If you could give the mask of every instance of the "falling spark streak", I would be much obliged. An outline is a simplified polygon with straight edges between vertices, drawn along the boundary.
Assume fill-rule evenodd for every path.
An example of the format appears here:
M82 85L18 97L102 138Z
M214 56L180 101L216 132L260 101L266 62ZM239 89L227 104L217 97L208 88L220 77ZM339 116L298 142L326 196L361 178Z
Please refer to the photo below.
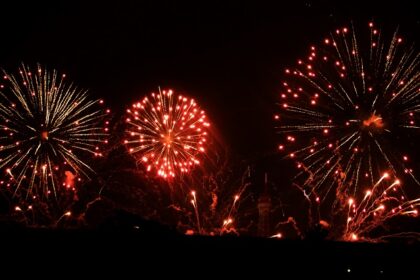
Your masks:
M274 238L281 239L282 238L282 234L281 233L277 233L277 234L270 236L270 238Z
M386 171L370 188L364 192L364 195L360 202L354 198L345 194L340 194L343 204L338 206L338 212L333 207L330 212L340 219L345 217L345 226L342 230L341 226L332 227L326 222L318 217L317 222L324 228L332 230L329 237L338 240L380 242L395 238L407 237L419 239L420 233L416 232L400 232L389 234L382 234L374 231L380 228L388 221L394 218L404 216L418 217L418 207L420 207L420 198L407 199L404 193L401 181L395 178L391 184L386 181L392 177ZM308 212L308 216L311 220L312 214L311 208L314 204L319 205L319 198L316 194L311 197L307 195L304 189L295 184L309 203ZM287 221L278 222L277 227L292 223L296 232L299 236L303 236L293 217L289 217ZM309 225L313 225L312 220Z
M70 212L72 211L68 211L66 212L56 221L55 226L57 227L61 220L66 217L70 217L72 213Z
M140 102L135 103L127 112L128 117L126 119L128 126L127 130L128 138L124 141L130 153L146 166L147 172L155 168L158 176L168 179L175 177L178 174L184 174L188 172L195 166L200 164L200 154L204 154L207 140L209 123L206 118L205 112L198 107L197 103L193 100L181 95L176 95L172 90L164 91L159 90L158 94L152 93L150 97L146 97Z
M188 193L189 203L193 206L194 212L194 222L190 221L186 225L185 232L189 235L197 233L203 235L216 235L233 234L238 235L239 233L237 226L239 226L237 220L239 213L239 204L248 198L244 193L251 184L249 181L249 168L242 176L241 181L236 189L236 194L232 195L230 199L219 192L223 187L219 183L225 184L227 178L218 173L217 177L211 176L203 182L203 186L199 191L193 190ZM186 213L182 208L175 205L170 205L170 207L180 213ZM201 196L201 202L198 201ZM237 185L236 179L234 179Z
M235 209L236 204L240 197L239 195L235 195L233 201L233 202L228 213L227 218L223 221L222 228L222 232L227 230L227 228L233 224L232 213Z
M197 227L199 235L203 231L201 230L200 219L198 207L197 202L196 196L196 192L195 191L191 191L192 198L191 202L194 208L196 219Z
M347 217L347 224L346 229L343 235L343 239L349 241L356 241L362 239L372 241L384 239L384 235L377 238L368 236L371 231L379 227L392 218L399 216L406 215L417 217L419 211L415 208L420 206L420 198L410 200L406 200L402 189L400 180L396 179L386 187L379 188L379 186L385 184L383 180L388 178L387 173L381 177L371 189L366 191L366 193L359 206L355 206L358 204L352 198L349 202Z
M234 210L236 203L239 199L239 195L235 195L234 198L231 208L230 208L228 216L230 217L230 214L231 216L233 210Z
M232 216L233 212L235 209L236 204L240 198L239 195L235 195L231 206L227 215L227 218L223 220L222 227L221 225L220 233L227 232L229 227L233 226L234 221ZM198 207L196 193L196 191L191 191L190 195L191 194L192 198L190 201L193 206L195 214L197 227L198 231L199 234L203 234L200 221L200 213ZM242 189L246 188L246 184Z
M33 71L23 64L18 75L13 75L4 71L4 84L0 92L0 131L0 169L4 169L10 178L8 184L15 185L15 195L20 188L26 189L28 198L34 192L47 196L52 190L55 196L57 192L57 186L61 184L65 171L69 170L78 176L88 178L93 172L92 168L85 162L87 154L95 157L102 156L100 147L106 140L108 128L103 126L102 122L106 114L98 104L103 104L103 100L90 100L86 92L79 89L73 85L65 82L65 75L59 76L55 70L50 72L39 66Z

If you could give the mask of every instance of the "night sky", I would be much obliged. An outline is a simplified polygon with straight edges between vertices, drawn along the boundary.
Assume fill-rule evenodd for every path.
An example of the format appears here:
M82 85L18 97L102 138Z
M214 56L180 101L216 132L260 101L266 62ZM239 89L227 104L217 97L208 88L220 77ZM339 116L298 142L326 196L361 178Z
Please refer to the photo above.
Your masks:
M251 162L259 168L259 188L262 183L263 173L268 171L277 190L286 185L284 178L289 178L295 170L293 161L283 160L277 152L278 138L273 117L277 109L284 68L295 65L298 58L306 54L310 45L319 43L333 30L353 22L363 25L373 20L383 29L394 30L398 27L403 37L420 49L420 13L415 0L399 1L288 1L278 0L276 4L263 1L164 1L157 0L141 1L40 1L10 0L0 4L0 68L14 73L23 62L32 66L38 63L50 69L56 69L81 88L86 89L96 98L103 98L114 113L114 122L121 118L126 108L146 95L161 88L169 88L194 98L207 113L224 146L237 159ZM153 265L180 261L178 268L153 270L153 274L163 271L175 272L197 276L218 269L225 275L225 271L247 273L249 269L260 270L256 263L271 260L273 275L289 276L282 271L292 271L284 264L301 265L291 273L321 271L319 267L347 274L354 268L349 264L357 262L377 273L395 266L394 259L408 260L406 251L398 251L398 245L386 255L376 247L341 247L334 245L313 247L295 243L279 243L273 246L272 239L254 240L245 246L232 239L222 244L220 240L192 243L188 251L181 241L173 252L167 249L174 245L173 241L151 243L146 237L141 244L137 236L103 239L93 236L79 243L74 237L54 240L45 234L45 242L39 242L39 235L26 239L3 238L2 248L8 243L15 255L3 253L9 260L20 265L24 264L28 272L45 271L45 264L53 266L48 259L38 257L40 251L45 253L45 244L53 244L49 258L66 265L62 271L68 272L87 264L97 272L115 267L115 259L129 260L135 276L141 274L146 265L136 259L143 254ZM300 191L289 192L286 188L275 195L290 211L287 215L306 216L306 204ZM114 199L125 206L132 204L139 208L138 198L127 191ZM192 264L181 257L182 252L192 258L203 267L199 274L191 273ZM420 223L401 219L392 224L397 229L404 229L403 223L416 225L420 229ZM121 187L129 180L129 187L137 187L138 182L123 173ZM26 267L37 258L44 263L32 270ZM287 218L277 206L275 223ZM231 264L233 256L246 260L237 267ZM207 263L196 256L213 256L208 251L218 256ZM99 266L91 265L94 253L101 262ZM255 217L258 213L254 201L250 207ZM167 255L155 249L159 246L166 247ZM118 276L131 266L124 263L124 269L118 270ZM329 259L321 257L323 252L329 252ZM110 249L118 248L118 253L110 254ZM148 245L154 248L148 252L143 251ZM16 249L15 244L22 244L23 250ZM118 161L107 163L114 168ZM250 248L258 253L251 256ZM316 263L313 270L306 268ZM269 247L272 253L265 254ZM26 244L32 244L36 251ZM68 251L76 253L75 258Z
M0 22L2 28L0 62L2 68L13 71L23 62L32 65L39 63L67 74L70 79L96 97L104 97L117 116L128 105L160 87L170 88L196 98L199 103L207 112L213 124L219 131L224 143L233 153L242 158L257 158L274 152L277 142L272 117L274 113L284 67L295 64L296 59L305 53L310 44L317 43L332 30L350 22L367 22L373 19L386 28L400 27L401 32L409 41L418 43L420 32L420 17L413 1L373 4L350 3L334 4L324 0L317 4L310 1L290 1L286 3L270 4L258 1L248 4L237 1L227 3L215 1L194 4L181 1L115 1L111 3L88 3L69 1L62 3L29 3L14 0L10 7L2 4Z
M122 117L126 108L146 95L161 88L170 88L195 98L200 106L205 109L219 138L234 159L247 161L258 170L257 182L262 185L264 173L268 171L271 181L285 192L292 176L296 171L292 161L283 160L277 152L278 137L276 133L273 116L276 111L285 67L296 65L297 59L305 55L311 44L317 44L333 30L352 22L363 25L374 19L382 28L393 30L398 27L404 38L420 47L420 17L414 1L400 1L393 3L374 1L369 4L359 1L336 3L332 1L280 1L276 4L259 1L248 3L241 1L126 1L87 3L83 1L62 1L54 3L12 1L1 6L0 23L2 27L0 61L0 67L14 72L22 62L31 65L40 64L67 74L68 79L90 92L95 98L103 98L114 113L114 123ZM277 194L284 203L300 204L294 210L300 212L305 203L300 193L292 194L286 192Z

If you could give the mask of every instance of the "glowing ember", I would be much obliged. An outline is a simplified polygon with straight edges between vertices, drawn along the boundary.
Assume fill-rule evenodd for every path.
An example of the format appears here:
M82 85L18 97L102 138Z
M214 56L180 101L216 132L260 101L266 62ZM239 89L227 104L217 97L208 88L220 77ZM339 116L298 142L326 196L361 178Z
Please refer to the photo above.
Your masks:
M371 126L378 129L382 129L384 126L383 120L380 115L376 116L375 114L372 114L369 118L363 121L363 125L366 127L370 127Z

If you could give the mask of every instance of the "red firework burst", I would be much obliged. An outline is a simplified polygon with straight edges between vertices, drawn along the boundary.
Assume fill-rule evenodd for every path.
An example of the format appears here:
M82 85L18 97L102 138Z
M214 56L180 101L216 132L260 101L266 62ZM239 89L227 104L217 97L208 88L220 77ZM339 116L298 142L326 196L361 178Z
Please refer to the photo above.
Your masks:
M200 154L205 153L205 148L209 124L204 111L200 109L195 100L181 95L176 95L172 90L164 91L159 91L159 93L153 93L149 96L144 97L142 101L133 104L131 108L126 110L128 115L126 121L128 125L127 132L129 138L124 141L127 146L129 151L136 159L144 164L149 172L153 168L157 171L157 175L166 178L172 178L179 174L186 173L191 170L194 166L200 164Z

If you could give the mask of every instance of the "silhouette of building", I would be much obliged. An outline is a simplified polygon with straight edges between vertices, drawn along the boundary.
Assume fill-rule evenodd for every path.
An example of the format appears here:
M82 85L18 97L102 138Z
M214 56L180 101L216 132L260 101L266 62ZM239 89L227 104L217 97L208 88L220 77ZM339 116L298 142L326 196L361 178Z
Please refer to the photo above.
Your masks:
M258 200L258 209L259 213L258 228L258 236L265 237L266 237L270 236L271 232L270 227L270 218L271 200L268 189L268 177L266 172L265 175L264 189Z

